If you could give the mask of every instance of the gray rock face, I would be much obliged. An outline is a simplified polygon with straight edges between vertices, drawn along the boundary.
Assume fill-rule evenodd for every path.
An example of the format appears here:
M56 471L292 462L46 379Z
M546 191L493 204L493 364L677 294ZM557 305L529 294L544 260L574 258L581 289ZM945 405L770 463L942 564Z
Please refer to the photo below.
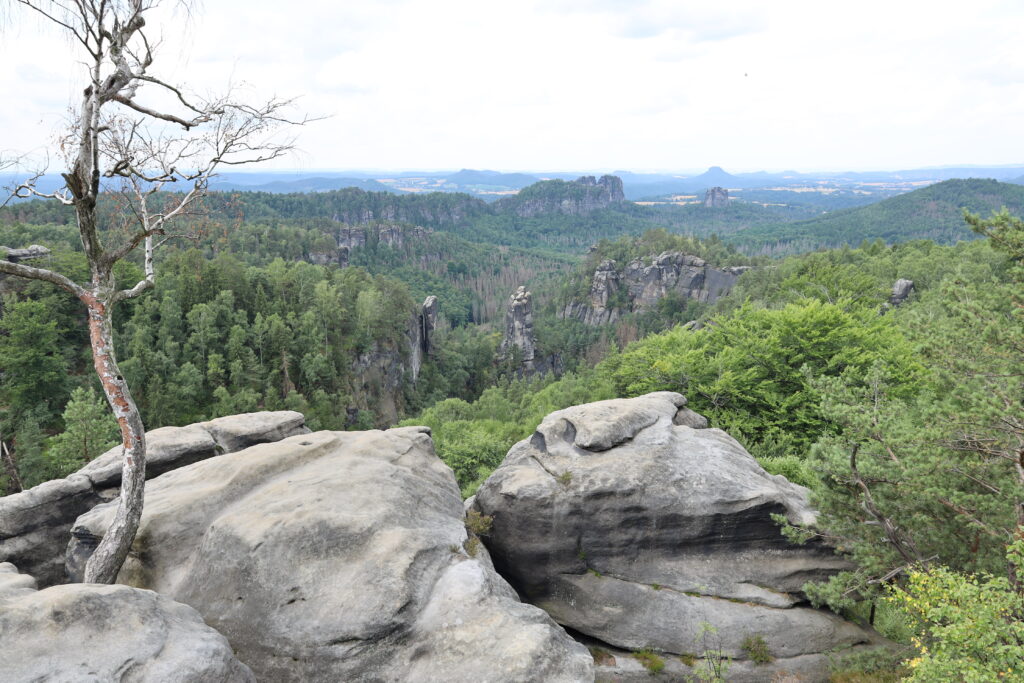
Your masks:
M703 201L703 205L708 208L723 208L728 206L729 202L729 197L728 190L721 187L714 187L707 190Z
M119 446L99 456L76 473L64 479L46 482L23 492L0 498L0 562L12 562L37 578L42 586L64 582L64 555L74 520L89 509L116 496L121 482L121 450ZM164 427L147 432L147 479L220 453L235 451L253 444L279 440L287 436L307 432L303 415L293 411L278 411L230 416L184 427Z
M4 653L1 675L5 681L99 682L144 681L155 683L248 683L256 680L249 668L236 659L227 640L204 623L196 610L149 591L118 585L81 584L57 586L37 591L32 577L18 573L12 564L0 562L0 641Z
M889 301L889 304L894 307L899 305L906 301L914 290L914 285L913 281L905 279L899 279L894 283Z
M406 245L427 240L432 232L428 229L418 226L406 225L389 220L374 220L372 214L353 225L342 225L334 231L333 236L337 244L337 248L307 253L307 260L318 265L328 265L335 263L343 267L349 265L352 251L370 246L384 245L398 250Z
M404 344L379 343L354 357L350 365L354 378L352 389L355 406L349 406L350 411L358 413L359 409L367 409L380 416L381 425L395 424L400 419L403 387L408 382L416 384L424 359L431 353L433 335L438 323L439 302L436 296L428 296L419 308L411 312L406 326Z
M28 260L49 256L52 251L44 246L33 244L26 248L16 249L0 246L0 256L6 260L16 263Z
M539 609L519 602L511 588L494 571L482 546L471 557L461 498L452 471L434 455L428 429L414 427L378 432L319 432L212 458L163 476L148 485L145 511L133 549L117 580L125 584L149 588L196 608L208 623L226 636L238 655L264 681L404 680L409 681L593 681L592 658ZM113 513L113 505L103 505L79 518L75 533L102 534ZM71 543L69 558L88 551Z
M823 651L870 642L875 636L830 613L805 607L801 587L806 581L826 578L849 565L822 545L794 546L784 539L770 515L781 514L795 523L811 523L815 517L804 488L764 471L736 441L719 429L693 429L707 423L685 406L686 399L677 393L660 392L633 399L618 399L573 407L548 415L531 438L514 445L503 463L479 489L473 506L493 518L493 531L486 541L496 566L525 599L545 609L559 623L611 645L632 650L647 648L675 654L698 654L701 623L716 626L726 654L737 659L747 658L740 646L745 636L762 635L775 658L813 655L824 661Z
M664 252L650 259L650 263L636 258L622 269L612 260L605 260L600 263L592 277L590 293L585 301L568 302L560 314L563 319L578 319L590 325L600 325L616 321L623 313L648 311L671 292L699 302L712 302L730 291L737 279L749 267L714 268L698 257L677 252Z
M533 329L532 302L532 294L521 286L510 296L505 321L505 330L499 353L502 358L509 358L516 354L520 361L524 374L532 374L536 369L536 340Z
M432 336L438 322L439 302L436 296L431 295L425 299L414 319L407 335L409 342L409 364L413 382L417 381L424 358L432 351Z

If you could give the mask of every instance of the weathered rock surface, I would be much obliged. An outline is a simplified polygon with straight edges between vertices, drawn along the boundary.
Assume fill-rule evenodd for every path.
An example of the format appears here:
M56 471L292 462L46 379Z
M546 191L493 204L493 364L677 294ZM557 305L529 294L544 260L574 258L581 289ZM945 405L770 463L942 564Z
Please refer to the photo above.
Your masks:
M238 655L264 681L400 680L413 681L592 681L592 658L541 610L519 602L509 585L493 571L483 547L470 557L461 498L452 471L435 456L427 429L412 427L379 432L318 432L213 458L164 475L148 484L146 506L133 549L119 576L119 582L152 589L196 608L208 623L226 636ZM102 534L114 511L112 504L97 507L77 521L75 536ZM80 566L89 549L74 541L69 549L70 566Z
M57 586L37 591L32 576L21 574L10 563L0 563L0 644L3 654L0 676L4 681L93 682L218 683L255 682L252 672L235 658L227 639L205 624L196 610L150 591L118 585L80 584Z
M342 225L332 233L337 245L336 250L313 252L309 254L309 260L320 265L336 263L344 267L349 265L352 252L356 250L383 245L395 249L400 249L407 245L424 242L429 239L431 231L423 227L398 223L387 220L352 225Z
M536 340L533 329L532 295L524 286L520 286L509 298L505 321L505 329L499 352L502 358L510 358L515 354L520 361L522 367L527 374L533 372L536 355Z
M563 319L578 319L590 325L600 325L613 322L625 313L651 310L662 299L672 293L701 302L712 302L730 291L737 279L749 267L714 268L698 257L675 251L665 252L651 258L649 263L637 258L622 268L613 260L607 259L599 264L592 277L589 295L585 300L568 302L560 314Z
M914 290L914 283L910 280L900 278L894 283L889 301L889 304L894 307L899 305L906 301Z
M405 331L405 343L379 342L354 357L350 364L352 372L351 393L354 403L348 406L350 414L358 414L360 409L366 409L378 416L380 427L398 422L403 411L403 391L406 384L417 382L424 359L431 353L433 334L438 324L439 304L437 296L428 296L421 305L410 314Z
M740 645L746 636L762 635L772 655L781 660L813 655L820 666L827 664L823 651L871 642L876 636L828 612L807 607L800 589L805 582L830 576L848 565L823 544L793 545L786 541L770 515L781 514L794 523L811 523L815 517L804 488L764 471L734 439L718 429L693 429L704 424L678 393L660 392L633 399L618 399L573 407L548 415L531 438L518 443L477 493L473 506L493 519L493 531L486 541L496 566L525 599L545 609L557 622L605 643L631 650L647 648L675 654L699 654L701 623L717 626L725 653L736 660L747 658Z
M76 518L93 507L117 495L121 480L121 450L119 446L103 454L69 477L44 483L20 493L0 498L0 562L12 562L34 576L43 587L64 582L64 552L70 538L70 529ZM254 444L279 440L290 435L307 432L303 415L292 410L235 415L183 427L164 427L147 432L147 479L221 453L235 451Z
M8 247L0 246L0 258L16 263L23 261L49 256L52 251L44 246L33 244L26 248L14 249Z
M678 657L665 653L660 656L664 667L659 673L653 673L630 651L597 642L590 646L599 654L595 659L595 683L674 683L707 680L700 678L701 674L707 676L711 670L711 665L700 653L693 655L692 666L687 664ZM767 664L760 664L746 660L731 660L726 663L724 680L730 683L806 683L830 681L832 672L827 658L817 655L801 655L796 657L778 658ZM707 648L715 647L715 635L708 635ZM866 650L868 646L858 646L851 649L848 654Z
M720 208L727 207L729 203L729 195L727 189L720 187L712 187L706 191L705 196L703 201L703 205L708 208Z
M511 213L523 217L533 217L546 214L586 215L622 202L625 198L622 181L616 176L606 175L598 179L593 176L583 176L574 181L550 180L536 183L525 188L516 195L500 199L492 205L497 213Z

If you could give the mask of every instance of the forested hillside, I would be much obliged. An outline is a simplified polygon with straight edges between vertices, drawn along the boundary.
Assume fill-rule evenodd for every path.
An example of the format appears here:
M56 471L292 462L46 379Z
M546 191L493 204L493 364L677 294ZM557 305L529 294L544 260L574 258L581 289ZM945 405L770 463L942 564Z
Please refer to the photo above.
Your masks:
M858 244L863 240L884 239L887 243L926 238L946 245L974 237L963 221L963 210L986 215L1003 207L1017 214L1024 212L1024 188L1018 185L985 179L967 179L946 181L862 207L835 211L814 219L779 225L751 227L738 234L728 236L730 240L748 251L771 253L795 253L816 248Z

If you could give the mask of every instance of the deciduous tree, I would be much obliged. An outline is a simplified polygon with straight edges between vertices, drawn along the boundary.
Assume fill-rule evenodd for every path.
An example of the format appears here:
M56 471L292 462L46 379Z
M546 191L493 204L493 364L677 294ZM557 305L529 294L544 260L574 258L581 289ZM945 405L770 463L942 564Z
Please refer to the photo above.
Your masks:
M123 475L120 502L114 521L86 566L85 581L113 583L134 538L142 512L146 454L145 431L141 418L115 356L111 313L118 303L139 296L152 287L156 277L155 254L162 244L181 234L174 231L175 221L195 210L211 177L220 167L254 163L280 157L292 148L292 141L278 138L282 126L299 123L287 117L292 101L277 98L255 105L240 101L233 89L215 98L191 95L188 88L160 78L153 69L160 43L151 36L147 22L160 0L18 0L14 5L38 15L67 34L85 68L85 85L59 149L67 164L61 188L50 193L39 189L40 171L14 189L15 197L50 199L73 208L91 276L83 283L55 271L0 259L0 273L49 282L78 298L86 307L95 368L119 426L123 447ZM118 288L113 275L114 265L141 250L145 276L130 287Z

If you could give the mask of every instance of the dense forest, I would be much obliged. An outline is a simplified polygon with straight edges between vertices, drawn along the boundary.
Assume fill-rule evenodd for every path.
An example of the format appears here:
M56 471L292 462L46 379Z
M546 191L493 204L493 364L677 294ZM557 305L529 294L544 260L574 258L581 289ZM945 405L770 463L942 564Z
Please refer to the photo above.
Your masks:
M249 193L211 195L199 238L165 252L154 291L122 307L115 320L119 358L148 428L183 424L235 413L286 408L302 411L312 429L364 429L401 423L430 425L438 453L470 497L516 441L528 437L546 414L571 405L670 389L688 396L690 406L740 441L765 469L808 487L821 516L815 526L786 526L797 542L822 536L853 560L854 569L807 590L814 600L874 626L905 647L886 660L843 663L872 680L946 680L968 660L981 680L1012 680L1022 661L1022 502L1024 283L1024 224L1004 212L987 219L964 217L960 208L1024 210L1024 194L993 181L950 181L875 204L801 222L779 222L803 217L743 202L718 210L697 206L640 206L624 202L582 215L551 213L524 218L465 195L390 195L350 190L304 195ZM73 472L116 442L116 429L97 392L89 358L86 322L77 302L47 283L0 279L0 432L11 451L0 484L7 493ZM595 267L607 258L622 264L673 250L699 257L717 267L750 266L729 294L713 302L666 298L650 309L597 327L558 316L565 302L586 297ZM43 243L49 267L83 278L87 264L68 214L45 203L14 204L0 213L0 244L13 248ZM557 374L530 375L499 353L507 297L522 283L535 291L535 340L542 356L558 356ZM440 311L429 340L423 340L423 301L437 295ZM914 281L910 298L895 305L888 298L897 278ZM118 275L126 283L139 279L142 264L127 262ZM806 249L803 253L772 259L769 254Z

